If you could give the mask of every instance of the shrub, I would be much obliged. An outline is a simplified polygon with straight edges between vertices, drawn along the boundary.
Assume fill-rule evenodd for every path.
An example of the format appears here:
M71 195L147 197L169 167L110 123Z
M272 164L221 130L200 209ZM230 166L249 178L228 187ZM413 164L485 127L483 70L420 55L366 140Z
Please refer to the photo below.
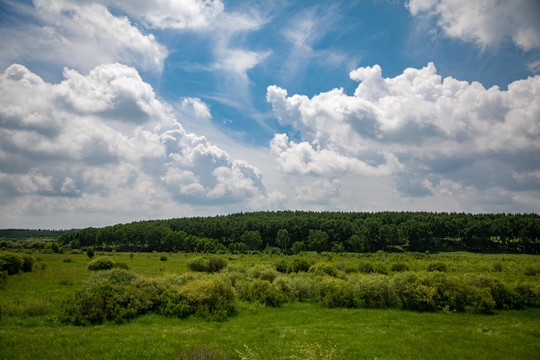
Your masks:
M517 284L514 288L514 290L521 298L525 306L533 306L537 307L540 306L540 284L535 284L535 285L524 283L520 283L522 284Z
M466 274L465 277L466 281L473 286L486 290L492 297L495 302L495 307L499 309L507 309L520 308L524 306L523 301L519 294L512 289L507 285L498 280L485 275L475 274Z
M398 272L409 271L409 265L406 263L401 262L397 262L392 264L390 269L394 272Z
M161 294L158 299L160 304L159 309L159 313L163 315L171 317L184 318L194 313L194 309L188 302L185 296L181 295L177 290L173 290L169 291L166 291Z
M87 256L91 259L94 257L95 253L94 248L92 247L88 247L86 251Z
M0 271L6 271L10 275L16 274L21 272L23 267L24 261L23 257L17 254L11 253L0 253Z
M91 276L89 280L87 281L87 285L97 282L101 282L102 281L114 284L121 284L126 285L131 284L140 277L138 274L122 269L112 269L97 273Z
M387 266L385 263L379 262L375 262L373 265L373 272L377 273L378 274L388 275L389 271Z
M195 315L216 320L223 320L234 312L235 298L235 293L231 284L220 278L205 280L195 280L190 282L179 288L180 294L184 296L188 302L195 310Z
M219 271L227 266L227 262L226 261L223 257L219 256L213 256L208 259L207 266L207 271L211 273L219 272Z
M99 257L89 263L87 267L90 271L108 270L112 268L113 267L115 263L111 258L107 257Z
M63 261L65 263L71 263L72 261L72 259L70 258L64 258Z
M524 274L527 276L537 276L535 275L539 272L538 269L532 266L529 266L525 268Z
M319 284L319 300L321 304L329 308L344 307L354 307L354 299L352 287L350 284L343 280L330 277L324 277Z
M243 297L250 302L256 302L264 304L275 307L279 306L286 301L286 299L282 291L267 280L256 279L250 284L245 293Z
M293 277L287 278L285 283L281 282L280 288L288 295L296 298L300 301L317 301L319 297L319 290L317 286L317 281L313 277L306 274L302 274Z
M214 273L222 269L226 266L226 260L219 256L213 256L207 259L200 257L190 259L186 262L186 266L187 266L189 270L193 271Z
M160 261L167 261L168 260L167 256L163 255L160 257Z
M287 261L283 259L277 260L274 264L276 271L283 273L291 272L290 271L289 265Z
M34 257L28 254L23 254L22 256L23 260L22 271L25 272L32 272L34 267L35 259Z
M397 298L392 288L390 287L388 277L381 275L371 275L369 276L358 276L350 280L353 292L355 306L360 307L387 308L397 303Z
M292 266L292 272L305 272L309 271L311 265L309 261L303 258L299 257L293 259Z
M371 273L375 271L373 266L370 262L360 261L358 264L358 271L362 273Z
M275 270L267 266L261 265L256 265L249 269L248 271L248 275L253 278L265 280L271 282L280 274Z
M502 272L503 270L503 264L499 261L494 261L496 262L492 262L490 268L491 266L491 271L496 272Z
M445 262L439 261L434 261L429 263L428 263L426 267L426 270L432 272L432 271L447 272L448 270L448 266Z
M339 276L338 275L338 271L334 265L334 264L327 262L320 262L322 263L317 263L310 268L309 271L317 275L329 275L335 277Z

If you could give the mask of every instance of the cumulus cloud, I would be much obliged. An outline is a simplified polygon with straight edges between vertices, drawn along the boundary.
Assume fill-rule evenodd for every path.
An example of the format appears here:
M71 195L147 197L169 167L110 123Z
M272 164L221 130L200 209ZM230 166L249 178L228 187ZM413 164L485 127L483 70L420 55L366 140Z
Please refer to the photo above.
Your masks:
M460 81L450 77L442 78L430 62L426 67L419 69L410 68L394 78L384 78L380 66L362 67L350 72L350 78L360 83L352 96L346 94L343 89L334 89L309 98L303 95L288 95L286 90L275 86L268 86L267 99L280 123L291 128L290 134L276 134L270 144L270 148L284 173L292 175L314 175L330 178L338 178L349 175L375 177L391 176L396 189L406 196L415 197L461 193L472 188L481 190L499 188L508 191L533 191L539 201L537 174L540 164L540 75L511 83L505 92L495 86L486 90L480 83Z
M266 192L260 171L246 162L232 159L227 152L208 142L205 137L187 132L175 118L170 106L157 99L151 86L143 81L134 68L118 64L100 65L84 75L74 70L64 69L64 80L57 84L48 83L22 65L13 64L0 77L0 185L3 208L22 206L23 199L39 200L45 207L56 206L62 197L64 209L92 210L99 211L109 208L146 210L172 203L196 205L241 203L257 196L264 197ZM210 117L209 108L199 99L187 98L182 102L193 110L193 116Z
M159 44L152 34L145 34L125 16L115 16L103 5L97 2L60 0L33 0L34 8L24 10L35 19L34 23L7 29L3 29L1 38L4 45L8 50L2 57L4 65L9 61L19 61L19 59L46 61L55 64L59 63L85 71L89 70L99 64L118 61L127 64L139 66L143 70L162 72L164 60L167 56L167 50L164 45Z
M447 36L477 43L483 48L498 44L509 39L525 51L540 47L540 4L534 0L505 0L501 1L491 0L478 0L474 1L462 0L409 0L406 5L411 14L415 16L422 16L435 17L438 25Z

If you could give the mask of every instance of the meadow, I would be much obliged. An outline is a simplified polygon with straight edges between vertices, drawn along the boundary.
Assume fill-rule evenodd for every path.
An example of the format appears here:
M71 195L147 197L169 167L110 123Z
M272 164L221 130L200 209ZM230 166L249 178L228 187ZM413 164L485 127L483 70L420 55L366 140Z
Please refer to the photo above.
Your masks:
M0 290L0 358L5 359L133 359L154 357L160 359L473 359L536 359L540 351L540 289L538 256L517 254L409 253L342 254L305 252L295 256L262 253L210 255L174 253L97 253L93 260L105 257L122 266L111 270L91 271L87 268L91 261L86 254L34 254L34 271L7 276L7 282ZM136 281L155 281L173 292L161 297L161 308L133 313L116 312L112 318L98 319L80 316L74 294L85 296L85 289L112 281L111 272L131 283L117 289L137 289ZM189 291L218 280L233 290L234 297L226 312L215 306L205 312L191 300ZM164 300L183 299L190 310L179 313L177 308L163 307ZM223 261L217 268L206 271L201 265L212 263L210 259ZM137 280L127 280L127 274L138 274ZM81 319L90 321L81 326ZM65 315L70 305L72 313Z

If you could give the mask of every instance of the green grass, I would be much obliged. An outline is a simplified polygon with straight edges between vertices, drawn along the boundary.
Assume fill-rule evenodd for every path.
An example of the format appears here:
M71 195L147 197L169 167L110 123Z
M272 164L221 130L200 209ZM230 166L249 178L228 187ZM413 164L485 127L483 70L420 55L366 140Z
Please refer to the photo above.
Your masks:
M62 324L57 319L64 299L81 287L92 273L85 269L90 260L83 254L56 255L36 254L47 265L45 270L9 276L7 286L0 290L0 303L3 313L0 323L0 359L177 359L180 351L203 344L211 348L222 348L233 356L246 345L263 359L290 359L292 355L300 356L299 347L319 343L323 349L335 348L338 359L536 359L540 351L540 308L531 308L522 310L498 311L493 315L480 315L440 312L424 313L394 309L329 309L318 304L292 302L277 308L263 308L240 302L235 315L222 322L208 321L200 318L176 319L152 314L139 317L122 325L107 323L103 325L82 327ZM461 253L441 253L418 260L409 254L367 255L354 254L332 255L303 254L313 261L330 261L335 264L352 265L360 261L383 262L389 266L396 261L406 262L412 270L423 270L428 262L437 260L449 262L452 274L487 273L508 283L524 281L538 283L538 277L524 275L526 267L538 267L538 255L488 255ZM143 276L155 277L170 273L186 272L185 262L193 255L177 254L166 254L168 261L160 261L161 254L135 254L131 260L128 253L107 254L115 260L127 263L132 270ZM262 254L252 255L225 255L229 264L251 267L256 264L271 264L281 257ZM502 271L492 271L492 262L502 263ZM64 262L64 258L70 258L72 262Z

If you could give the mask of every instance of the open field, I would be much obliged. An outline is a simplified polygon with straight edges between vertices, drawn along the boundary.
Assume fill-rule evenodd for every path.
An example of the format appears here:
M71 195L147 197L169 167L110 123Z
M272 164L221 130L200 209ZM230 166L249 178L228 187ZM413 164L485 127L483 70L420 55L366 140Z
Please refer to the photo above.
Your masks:
M5 359L98 358L105 359L130 358L177 358L182 351L205 344L209 348L221 348L233 358L240 358L239 350L249 359L290 359L293 355L304 359L306 349L320 347L323 354L333 351L333 359L535 359L540 351L540 310L537 306L514 310L494 309L490 315L448 310L421 311L405 310L397 303L382 309L362 306L332 307L311 299L301 302L291 296L278 308L251 301L240 295L255 278L271 277L276 287L295 277L296 273L281 274L274 270L278 262L291 262L295 257L264 254L246 255L222 255L228 265L216 275L188 272L188 263L196 255L152 253L114 253L105 254L118 263L126 263L131 271L148 278L167 278L184 277L207 279L227 276L235 281L235 290L239 295L233 314L222 321L214 321L195 316L180 319L151 313L138 316L121 324L110 321L98 325L76 326L59 321L66 299L98 272L87 271L89 260L85 254L36 254L38 268L32 272L9 276L6 286L0 290L2 313L0 324L0 357ZM338 281L353 279L392 279L404 272L391 271L395 263L406 264L409 273L427 274L426 269L432 263L446 264L446 276L457 279L469 273L479 274L512 286L518 283L529 284L531 289L538 288L538 256L530 255L443 253L426 256L422 254L326 254L302 253L302 257L312 265L318 263L332 264L337 271L331 279ZM380 275L364 274L360 270L370 264ZM305 274L306 278L329 279L328 275L317 274L312 271ZM256 355L250 357L245 345Z

